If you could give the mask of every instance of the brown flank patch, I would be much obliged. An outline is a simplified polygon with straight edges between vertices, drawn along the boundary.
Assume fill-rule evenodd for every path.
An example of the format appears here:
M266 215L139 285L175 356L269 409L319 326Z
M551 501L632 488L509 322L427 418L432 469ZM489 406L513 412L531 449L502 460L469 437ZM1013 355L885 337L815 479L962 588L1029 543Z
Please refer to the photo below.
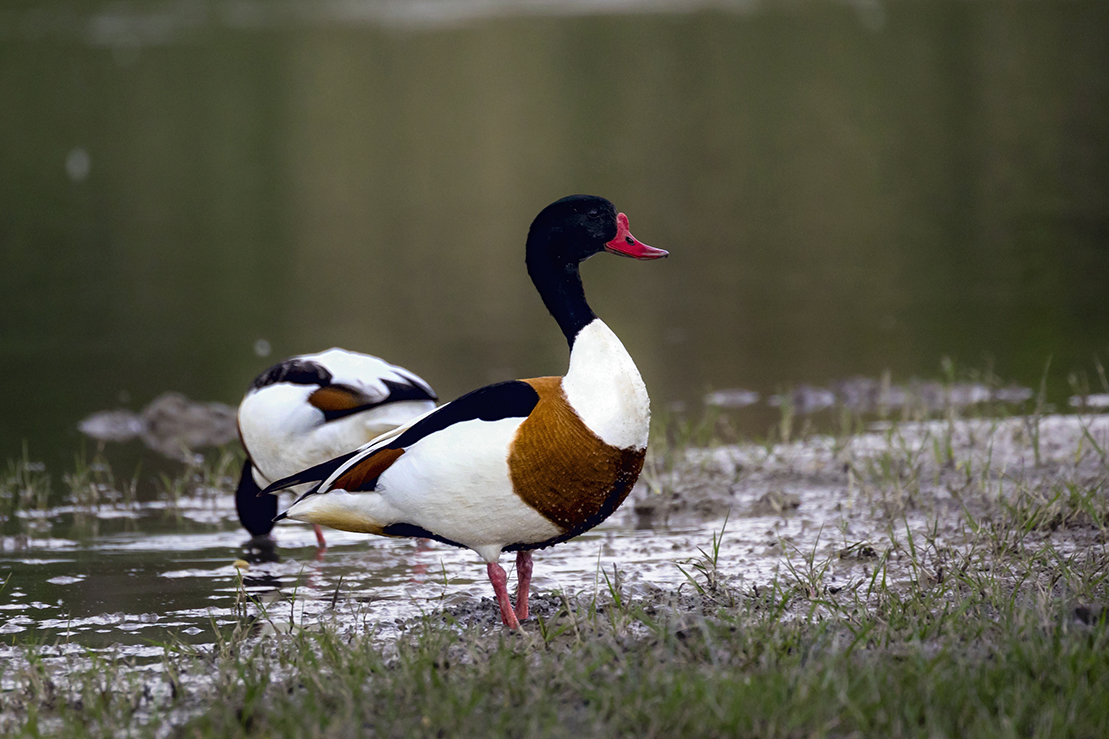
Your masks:
M603 521L623 502L642 469L645 450L621 449L606 444L589 429L569 404L562 389L560 377L545 377L525 380L539 393L539 403L519 428L509 453L509 470L514 489L521 499L566 532L558 541L575 536Z
M319 389L312 393L308 399L309 403L320 410L326 412L334 412L354 409L366 405L367 401L366 397L353 389L341 386L328 386Z
M330 489L341 489L350 492L373 490L376 486L377 478L404 453L405 449L396 449L384 448L355 465L345 472L330 485Z

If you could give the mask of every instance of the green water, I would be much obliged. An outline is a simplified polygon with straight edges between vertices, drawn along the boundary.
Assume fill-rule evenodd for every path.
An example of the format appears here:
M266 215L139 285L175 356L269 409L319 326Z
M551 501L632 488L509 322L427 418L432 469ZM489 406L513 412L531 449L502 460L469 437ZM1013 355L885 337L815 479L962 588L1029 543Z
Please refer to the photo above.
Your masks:
M290 3L276 5L212 2L8 3L0 13L0 309L0 459L17 456L25 440L36 458L72 460L75 421L91 412L120 405L138 409L164 389L234 404L254 375L281 356L339 345L384 356L421 374L447 399L488 381L563 372L566 344L526 280L521 251L529 220L547 202L571 192L602 193L628 214L636 237L672 252L669 261L647 264L598 257L583 269L590 302L630 347L658 408L680 401L694 409L707 389L742 387L765 393L798 383L825 383L852 376L937 377L942 357L1035 387L1050 357L1049 386L1057 403L1066 397L1068 372L1094 373L1094 356L1109 357L1109 5L1102 2L742 3L704 11L695 3L664 4L664 12L605 16L590 10L492 14L472 4ZM267 358L255 354L259 338L273 347Z

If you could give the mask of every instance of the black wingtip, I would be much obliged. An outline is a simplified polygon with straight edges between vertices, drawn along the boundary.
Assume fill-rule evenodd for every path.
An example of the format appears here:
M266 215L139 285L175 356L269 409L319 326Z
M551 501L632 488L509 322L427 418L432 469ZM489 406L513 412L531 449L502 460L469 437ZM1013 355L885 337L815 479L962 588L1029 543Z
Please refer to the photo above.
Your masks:
M281 512L271 520L275 523L282 520L287 518L287 512Z
M326 479L345 462L359 452L356 450L301 471L272 483L265 488L261 490L260 494L272 494L299 484L314 482L319 483Z
M259 492L259 496L274 494L294 485L298 482L296 474L291 478L285 478L270 484Z
M386 379L382 381L390 391L386 402L413 401L437 401L438 397L432 388L415 375L405 376L406 382L400 383Z

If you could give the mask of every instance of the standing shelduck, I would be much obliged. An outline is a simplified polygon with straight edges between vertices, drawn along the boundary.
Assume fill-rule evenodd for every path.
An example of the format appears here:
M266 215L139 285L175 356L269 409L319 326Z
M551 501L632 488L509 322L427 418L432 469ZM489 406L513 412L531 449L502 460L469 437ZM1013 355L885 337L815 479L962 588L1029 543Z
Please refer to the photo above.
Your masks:
M546 207L532 223L526 245L526 267L535 287L570 344L570 362L566 375L503 382L480 388L349 453L274 483L265 493L309 482L318 482L281 516L345 530L392 536L426 537L474 550L485 560L504 624L514 629L528 614L528 592L532 569L531 552L572 538L603 522L624 501L641 471L647 446L650 414L648 394L636 366L618 338L588 307L579 273L579 263L602 250L642 260L666 257L668 252L642 244L629 231L627 217L604 198L580 195L564 198ZM507 575L497 561L502 551L517 551L518 588L515 609L507 591Z
M238 408L239 434L247 456L235 497L240 522L252 535L251 545L265 549L273 545L269 535L279 510L276 496L258 496L261 489L274 481L363 446L372 439L435 408L436 394L424 380L407 370L370 355L333 348L322 353L292 357L266 370L254 380ZM318 525L314 528L320 548L326 545Z

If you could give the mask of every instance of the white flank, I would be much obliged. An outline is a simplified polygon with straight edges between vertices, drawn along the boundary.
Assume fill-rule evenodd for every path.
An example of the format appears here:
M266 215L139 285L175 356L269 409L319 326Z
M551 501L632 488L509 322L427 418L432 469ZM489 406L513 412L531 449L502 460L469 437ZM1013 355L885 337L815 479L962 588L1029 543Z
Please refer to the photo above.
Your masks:
M496 561L502 547L519 542L539 542L562 534L561 529L522 501L512 488L507 461L510 443L523 419L511 418L490 422L475 420L458 423L425 437L410 447L380 476L376 491L358 493L330 492L308 496L287 511L290 518L311 522L316 514L341 512L350 517L377 522L381 527L401 522L419 526L476 551L487 561Z
M648 394L637 367L616 335L598 318L582 329L575 338L568 371L562 382L568 401L587 426L608 445L623 449L644 449L647 444L650 421L650 408Z

